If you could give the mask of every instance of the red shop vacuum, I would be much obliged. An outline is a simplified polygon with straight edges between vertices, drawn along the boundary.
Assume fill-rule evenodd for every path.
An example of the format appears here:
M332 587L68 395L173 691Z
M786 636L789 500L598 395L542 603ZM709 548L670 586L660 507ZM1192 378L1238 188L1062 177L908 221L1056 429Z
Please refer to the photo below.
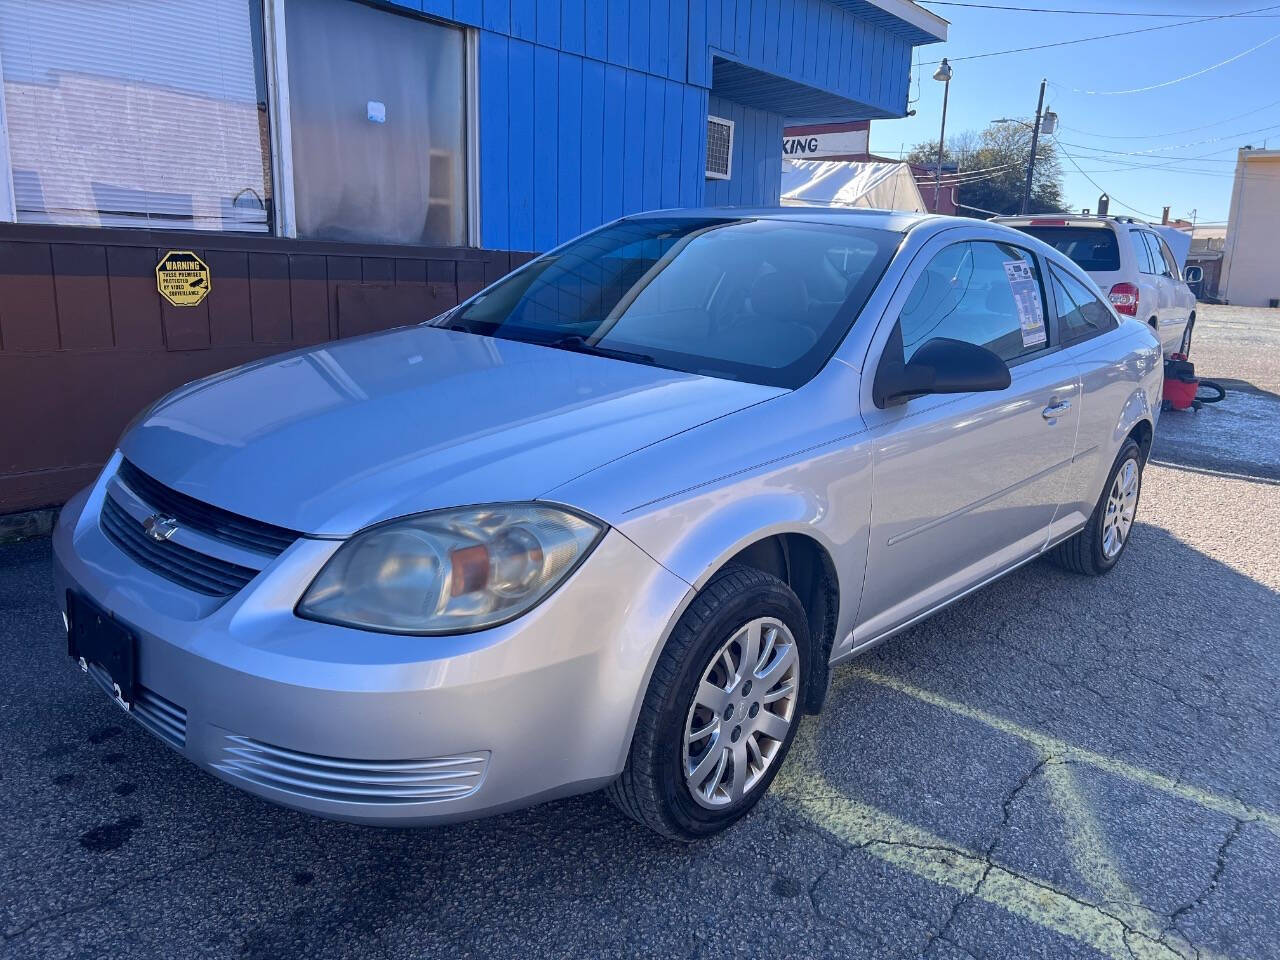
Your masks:
M1180 410L1199 410L1203 404L1220 402L1225 395L1225 389L1213 381L1196 378L1193 364L1182 354L1172 354L1165 363L1163 396L1165 409Z

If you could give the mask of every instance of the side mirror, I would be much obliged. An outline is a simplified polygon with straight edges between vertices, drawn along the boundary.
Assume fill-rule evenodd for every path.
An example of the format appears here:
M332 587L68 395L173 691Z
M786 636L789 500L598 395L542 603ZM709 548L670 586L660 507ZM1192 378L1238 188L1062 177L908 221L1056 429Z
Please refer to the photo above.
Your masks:
M1203 280L1203 269L1198 266L1187 266L1184 271L1184 281L1189 284L1198 283Z
M983 392L1003 390L1011 385L1011 375L1005 362L989 349L966 342L947 338L933 338L920 347L906 364L895 361L882 361L873 384L873 399L877 407L882 408L928 394Z

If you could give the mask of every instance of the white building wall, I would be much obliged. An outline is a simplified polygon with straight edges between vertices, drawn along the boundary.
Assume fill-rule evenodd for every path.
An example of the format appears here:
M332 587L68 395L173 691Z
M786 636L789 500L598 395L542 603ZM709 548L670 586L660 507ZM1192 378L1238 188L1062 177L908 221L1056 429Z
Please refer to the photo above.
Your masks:
M1239 152L1232 195L1219 295L1234 305L1267 307L1272 299L1280 299L1280 150L1243 150Z

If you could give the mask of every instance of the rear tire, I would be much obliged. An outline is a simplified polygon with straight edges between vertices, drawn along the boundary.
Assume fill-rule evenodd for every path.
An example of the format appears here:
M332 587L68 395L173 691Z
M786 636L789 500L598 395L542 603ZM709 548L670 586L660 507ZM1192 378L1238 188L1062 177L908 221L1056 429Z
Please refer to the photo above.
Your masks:
M765 793L789 751L801 718L801 695L808 675L809 631L800 600L783 581L761 571L734 564L723 569L702 590L682 616L659 657L643 702L624 771L606 791L612 802L628 816L664 836L689 842L718 833L746 815Z
M1049 554L1050 559L1061 568L1077 573L1096 576L1107 573L1116 565L1128 544L1139 501L1144 460L1140 446L1132 439L1128 439L1122 447L1110 472L1103 490L1086 526L1076 534L1053 549Z
M1194 318L1188 320L1182 339L1179 352L1184 356L1189 358L1194 324Z

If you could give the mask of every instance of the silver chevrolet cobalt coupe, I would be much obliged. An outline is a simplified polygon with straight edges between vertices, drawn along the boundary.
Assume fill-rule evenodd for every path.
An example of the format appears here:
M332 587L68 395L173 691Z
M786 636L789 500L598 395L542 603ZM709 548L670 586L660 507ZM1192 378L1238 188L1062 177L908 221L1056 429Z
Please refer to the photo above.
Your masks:
M1025 234L978 221L881 213L775 210L657 212L612 223L538 258L434 321L253 363L176 390L134 421L98 480L63 510L55 538L57 601L65 613L71 659L150 732L214 775L276 803L343 820L404 826L470 818L605 786L624 813L668 837L694 839L720 831L754 807L784 762L802 716L822 709L831 668L1021 564L1047 553L1069 570L1101 575L1119 561L1130 535L1161 398L1161 349L1145 323L1119 317L1073 262Z

